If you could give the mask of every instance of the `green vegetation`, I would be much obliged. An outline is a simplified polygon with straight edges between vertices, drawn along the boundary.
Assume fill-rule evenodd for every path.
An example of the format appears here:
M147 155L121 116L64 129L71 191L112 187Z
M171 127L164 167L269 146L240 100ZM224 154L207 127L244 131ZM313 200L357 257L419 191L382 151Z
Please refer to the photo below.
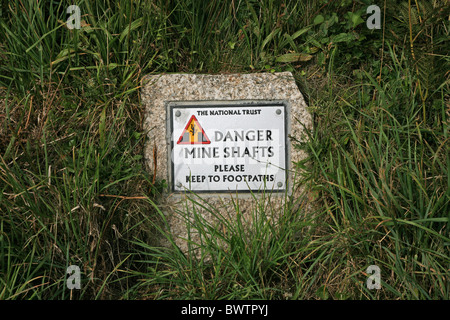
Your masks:
M294 1L269 0L217 1L103 0L93 1L13 0L0 3L0 299L441 299L450 298L449 121L450 112L448 39L450 8L445 0L413 0L381 2L382 29L368 30L366 9L373 2L360 0L316 0ZM186 256L174 245L162 249L155 240L163 236L173 245L170 235L164 232L164 217L157 203L165 181L155 181L143 158L145 136L139 92L141 79L144 74L168 72L210 73L292 71L314 115L315 126L308 142L297 144L309 154L308 160L296 165L304 171L298 182L309 186L305 198L288 201L281 220L274 223L270 206L260 199L250 234L244 232L239 209L224 218L213 208L208 209L227 227L218 231L195 212L188 213L195 218L195 231L212 236L200 245L200 260ZM81 290L66 289L67 266L78 265L82 273ZM366 289L367 267L374 264L381 268L382 289ZM75 4L81 8L81 29L67 29L67 6ZM206 207L200 197L192 194L192 201ZM305 213L305 205L313 205L314 211Z

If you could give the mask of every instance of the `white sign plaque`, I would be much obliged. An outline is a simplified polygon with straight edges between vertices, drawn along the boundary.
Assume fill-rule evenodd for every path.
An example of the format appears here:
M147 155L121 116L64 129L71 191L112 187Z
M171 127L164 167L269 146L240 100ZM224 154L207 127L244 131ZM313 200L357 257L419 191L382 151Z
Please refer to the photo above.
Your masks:
M226 192L254 192L263 191L284 192L286 188L288 163L288 150L286 121L288 109L286 102L271 101L191 102L169 102L167 106L169 141L171 148L169 163L170 171L170 185L173 192L187 191L219 193Z

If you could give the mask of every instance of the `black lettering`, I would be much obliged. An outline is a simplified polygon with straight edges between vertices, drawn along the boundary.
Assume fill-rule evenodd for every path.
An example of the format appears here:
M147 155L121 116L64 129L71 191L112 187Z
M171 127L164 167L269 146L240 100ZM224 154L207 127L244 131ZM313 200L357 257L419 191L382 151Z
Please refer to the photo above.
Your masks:
M232 155L234 158L236 154L238 158L239 157L240 147L232 147Z
M210 158L211 148L202 148L202 154L201 158L206 158L204 157Z
M258 140L256 141L262 141L263 139L263 130L257 130L257 134Z

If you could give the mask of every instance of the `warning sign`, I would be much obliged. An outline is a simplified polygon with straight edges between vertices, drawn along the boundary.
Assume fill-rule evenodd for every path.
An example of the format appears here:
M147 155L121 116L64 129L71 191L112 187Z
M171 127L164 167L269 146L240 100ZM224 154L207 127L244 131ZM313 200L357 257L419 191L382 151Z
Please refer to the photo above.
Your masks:
M176 102L168 104L170 117L169 124L173 139L170 143L171 149L169 160L170 174L170 184L173 192L182 192L188 190L196 192L214 192L218 193L234 191L244 192L268 190L279 192L286 190L287 176L286 172L289 168L286 119L287 107L283 102L231 102L227 101L222 103L212 102Z
M177 144L210 144L211 142L207 136L205 132L194 115L192 115L181 135L178 140Z

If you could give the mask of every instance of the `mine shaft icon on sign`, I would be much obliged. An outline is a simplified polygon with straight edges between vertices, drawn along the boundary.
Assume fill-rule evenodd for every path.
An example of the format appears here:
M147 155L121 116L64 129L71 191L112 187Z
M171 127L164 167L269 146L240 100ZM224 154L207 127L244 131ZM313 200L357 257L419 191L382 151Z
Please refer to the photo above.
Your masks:
M192 115L181 135L178 140L177 144L210 144L211 142L207 136L205 132L198 121L194 115Z

